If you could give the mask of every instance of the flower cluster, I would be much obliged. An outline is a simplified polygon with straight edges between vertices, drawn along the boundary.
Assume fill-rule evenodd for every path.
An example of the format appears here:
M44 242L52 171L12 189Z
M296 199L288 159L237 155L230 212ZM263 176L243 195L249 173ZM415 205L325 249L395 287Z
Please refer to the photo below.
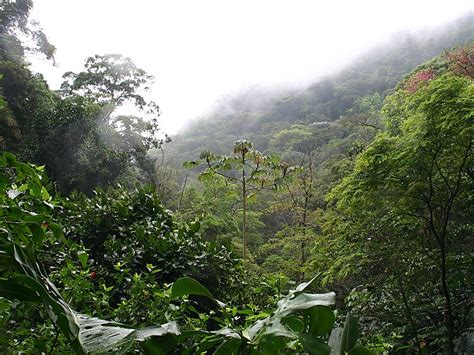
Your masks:
M433 70L431 69L426 69L421 71L420 71L410 77L405 84L405 89L408 93L412 94L416 92L420 87L423 83L427 82L435 78L435 74Z
M474 80L474 44L470 44L448 53L446 53L446 58L448 62L450 70L456 74L469 77Z

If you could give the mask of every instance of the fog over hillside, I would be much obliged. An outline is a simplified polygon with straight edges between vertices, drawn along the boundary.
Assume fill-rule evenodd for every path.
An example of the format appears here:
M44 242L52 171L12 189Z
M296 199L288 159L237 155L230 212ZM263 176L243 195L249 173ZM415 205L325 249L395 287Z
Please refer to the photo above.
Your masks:
M446 25L433 27L423 31L401 32L391 37L391 41L384 41L368 49L346 66L340 67L311 80L307 84L271 86L256 85L248 86L222 97L204 114L189 122L178 135L173 136L174 143L165 148L170 158L178 162L195 158L204 150L208 149L223 152L234 140L244 138L253 141L259 149L265 150L271 148L271 141L277 133L288 128L293 124L311 125L316 122L334 121L345 115L357 101L368 95L379 94L381 100L394 89L398 82L420 64L456 46L474 39L474 14L469 13Z
M423 31L450 22L472 9L472 3L466 0L442 1L414 1L381 2L369 0L353 2L347 1L317 2L305 0L296 3L289 1L231 1L221 2L212 0L183 2L106 0L97 1L89 0L44 0L35 2L33 17L41 23L46 33L57 48L56 59L58 66L53 68L49 63L35 60L35 69L44 74L53 88L57 88L61 82L61 75L67 71L79 71L87 57L95 54L120 53L131 57L137 65L156 77L152 98L159 103L162 113L160 124L164 131L174 135L185 122L204 113L223 95L228 95L243 87L258 85L265 87L288 85L301 87L309 84L319 77L340 69L375 45L392 42L397 33L404 31ZM82 26L86 18L88 26Z
M228 115L241 111L255 111L297 92L307 89L321 81L340 75L347 71L355 71L372 66L376 70L378 65L391 61L396 65L397 59L392 56L397 55L409 57L412 65L420 64L424 60L452 47L474 36L474 13L469 12L451 22L440 25L402 31L393 34L381 41L370 46L360 48L346 64L336 64L329 69L323 67L318 69L316 65L314 71L318 74L308 75L304 80L270 85L260 84L245 85L220 96L204 113L188 122L193 127L193 121L207 120L216 115ZM403 67L403 59L399 59L398 66ZM185 132L188 126L184 125L181 131Z

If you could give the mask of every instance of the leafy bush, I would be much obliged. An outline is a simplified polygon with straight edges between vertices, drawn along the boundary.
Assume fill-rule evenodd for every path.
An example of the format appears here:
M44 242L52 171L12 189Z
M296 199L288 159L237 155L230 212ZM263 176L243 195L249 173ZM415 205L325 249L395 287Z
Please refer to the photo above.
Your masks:
M0 324L2 331L0 338L0 351L31 349L38 345L40 349L41 336L52 339L55 334L50 332L49 324L43 324L47 316L45 309L37 309L36 305L30 302L36 300L34 291L25 286L34 274L43 272L39 265L35 265L39 270L30 271L27 265L22 263L23 257L35 258L35 254L44 252L44 245L59 244L64 244L65 240L59 225L54 223L52 217L53 211L59 207L58 202L49 193L47 188L49 184L42 167L37 167L17 161L14 155L5 152L0 157L0 311ZM31 328L39 330L40 335L31 333ZM23 302L14 301L9 298L17 299Z
M228 249L211 242L204 242L199 232L200 224L197 220L192 223L179 225L173 221L172 214L162 206L153 187L138 187L135 191L129 192L122 189L103 191L96 191L94 196L90 198L83 195L74 195L64 203L64 209L58 216L65 229L67 237L84 245L88 254L87 266L96 273L98 279L102 279L108 284L118 282L118 287L122 286L122 282L114 276L117 272L123 272L128 269L138 273L148 273L153 270L154 280L162 284L169 283L182 276L190 276L200 281L217 294L223 290L230 292L235 289L239 270L238 261Z
M237 260L233 259L230 252L211 243L203 242L198 232L199 222L179 226L173 222L171 214L160 205L153 190L144 188L130 193L120 190L100 191L92 198L78 196L65 200L53 198L48 191L48 180L42 168L19 162L12 154L4 153L0 161L1 210L0 214L2 243L0 277L3 282L25 270L15 260L15 247L22 251L31 260L39 259L51 274L51 278L60 288L64 296L71 301L71 305L82 312L126 322L133 326L142 326L164 321L176 313L169 311L169 283L184 275L194 276L212 289L219 289L222 293L233 293L240 268ZM9 337L1 339L0 346L17 349L30 349L41 339L52 339L57 332L51 323L45 322L46 312L34 312L35 307L0 299L0 321ZM32 270L33 274L39 273L45 277L46 270ZM3 289L10 296L11 290ZM54 221L65 223L63 227ZM37 329L33 334L29 329Z

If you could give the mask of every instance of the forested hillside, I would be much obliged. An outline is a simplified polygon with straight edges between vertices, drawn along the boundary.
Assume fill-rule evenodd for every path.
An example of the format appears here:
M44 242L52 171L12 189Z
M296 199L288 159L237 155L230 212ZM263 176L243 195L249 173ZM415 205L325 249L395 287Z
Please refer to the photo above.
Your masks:
M226 98L171 141L159 128L160 109L148 92L154 78L128 58L119 54L90 54L79 72L65 72L60 90L51 90L42 74L33 72L28 59L32 54L54 62L55 48L31 16L33 0L0 3L0 306L0 353L41 353L249 354L469 354L473 352L474 242L473 238L474 192L474 30L472 13L450 25L423 35L401 36L398 41L375 48L340 72L322 78L303 90L253 88ZM123 105L135 106L136 115L121 115Z
M320 79L303 90L267 89L255 86L221 99L209 113L193 121L174 138L172 145L166 148L168 157L178 163L193 159L203 151L210 149L222 153L237 139L245 138L253 142L258 149L282 154L282 149L299 150L291 146L297 141L305 141L310 134L318 135L318 130L325 129L326 123L337 121L343 116L352 116L363 113L363 100L373 100L374 104L379 104L394 89L398 82L418 66L424 62L472 39L474 29L472 13L445 27L428 30L424 33L404 34L392 38L390 42L371 49L366 54L344 69ZM318 142L313 143L317 145L323 145Z

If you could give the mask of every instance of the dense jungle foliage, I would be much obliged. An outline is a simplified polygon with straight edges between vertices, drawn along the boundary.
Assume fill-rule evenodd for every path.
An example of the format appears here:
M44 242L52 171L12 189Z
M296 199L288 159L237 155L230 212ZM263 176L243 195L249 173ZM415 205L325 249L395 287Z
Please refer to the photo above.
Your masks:
M111 352L159 354L267 354L290 353L329 354L425 353L458 354L473 352L474 241L473 236L474 31L472 14L428 35L409 36L371 52L341 72L322 78L302 91L253 88L224 100L172 140L158 129L160 107L146 96L153 78L128 58L118 54L91 54L80 73L66 72L60 90L51 90L41 74L32 72L27 55L38 55L54 61L55 48L30 17L33 0L0 3L0 215L0 353L98 353ZM117 113L122 105L135 105L139 114L130 117Z

